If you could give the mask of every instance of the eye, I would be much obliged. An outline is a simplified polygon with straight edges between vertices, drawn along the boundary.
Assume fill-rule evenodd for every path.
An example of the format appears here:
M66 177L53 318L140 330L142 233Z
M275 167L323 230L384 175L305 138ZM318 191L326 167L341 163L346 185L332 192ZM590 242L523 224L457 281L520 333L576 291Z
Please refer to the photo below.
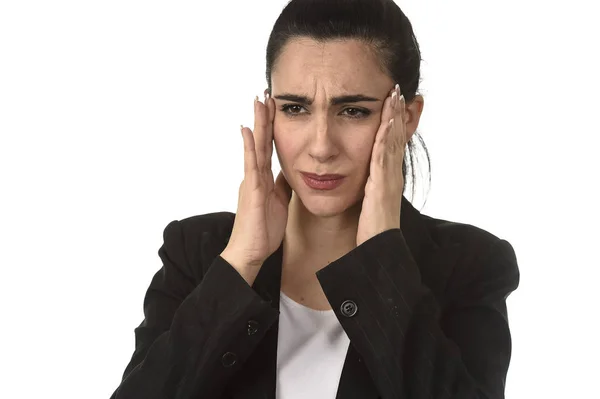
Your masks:
M370 115L371 111L364 109L357 108L351 107L353 108L346 108L341 112L349 112L347 116L352 119L358 119L365 118ZM300 105L296 104L285 104L281 106L280 110L290 117L295 117L301 114L300 110L304 108Z
M352 118L357 118L355 119L367 117L370 113L370 111L357 108L347 108L343 111L352 111L349 116Z
M281 111L288 115L289 116L293 116L291 117L298 115L298 112L290 112L290 110L297 110L297 108L303 108L302 106L295 104L283 104L285 105L281 106Z

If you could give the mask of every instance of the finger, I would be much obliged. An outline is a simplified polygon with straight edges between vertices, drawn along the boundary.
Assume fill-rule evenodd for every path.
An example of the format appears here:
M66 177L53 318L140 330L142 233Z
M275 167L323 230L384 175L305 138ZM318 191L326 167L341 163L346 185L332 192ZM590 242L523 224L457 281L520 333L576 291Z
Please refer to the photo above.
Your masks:
M382 124L386 123L390 119L394 119L394 126L387 136L388 136L382 139L386 141L393 147L397 146L401 149L404 149L405 145L405 129L406 129L404 121L405 109L405 101L404 96L400 94L400 88L398 84L396 84L390 97L391 98L388 109L389 113L384 111L382 114Z
M382 125L382 127L378 132L372 152L370 166L370 176L375 181L382 181L386 178L383 175L383 170L386 169L385 165L389 156L386 152L388 149L388 139L391 133L390 132L393 128L394 119L390 119L386 124Z
M392 103L395 99L395 95L393 93L392 96L388 97L384 102L380 125L376 134L375 141L374 145L381 143L385 140L385 135L387 131L388 127L389 121L394 117L392 109L393 109Z
M398 115L399 105L399 98L400 96L399 85L396 85L394 89L392 90L392 94L390 95L390 99L388 107L388 113L386 113L385 118L383 122L387 123L390 119L394 118Z
M405 99L398 84L396 84L393 90L395 100L392 100L391 110L392 114L390 118L394 118L394 125L389 138L391 145L400 147L398 148L403 151L406 144L405 131L406 131L405 120L406 111L405 108Z
M266 168L267 148L266 132L267 126L266 107L258 100L258 96L256 96L254 102L254 133L257 167L259 172L264 172Z
M388 97L384 100L381 113L380 121L380 125L377 132L376 137L376 141L377 138L382 139L379 133L385 132L388 121L394 117L394 111L395 107L394 102L397 102L397 91L394 87L389 93Z
M383 150L382 150L385 146L385 137L389 127L390 115L390 110L392 98L390 95L384 101L381 119L382 119L374 140L371 156L369 169L370 169L369 175L374 180L379 174L379 166L382 162Z
M403 95L399 98L399 104L398 108L400 109L399 115L396 119L395 124L395 132L398 136L398 141L401 146L402 152L407 144L406 125L405 121L406 115L406 103L405 99Z
M243 138L244 144L244 181L249 184L251 188L256 188L258 184L258 172L255 149L255 145L253 135L251 131L245 127L241 126L241 130Z
M267 155L266 153L267 161L267 168L270 169L271 167L271 162L273 151L274 127L273 127L275 111L275 102L270 98L270 93L266 93L265 100L265 104L267 108L267 138L266 136L267 144Z
M385 145L386 134L388 130L389 126L389 119L387 124L382 123L379 128L376 134L372 149L370 167L370 172L372 175L374 168L381 162L382 149Z

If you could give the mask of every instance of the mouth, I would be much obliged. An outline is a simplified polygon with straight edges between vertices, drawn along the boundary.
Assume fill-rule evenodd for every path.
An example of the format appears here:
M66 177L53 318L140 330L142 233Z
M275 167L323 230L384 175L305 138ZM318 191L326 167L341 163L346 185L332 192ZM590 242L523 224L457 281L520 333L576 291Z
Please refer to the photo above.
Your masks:
M319 181L324 181L337 180L342 178L346 176L335 174L325 174L319 175L305 172L301 172L303 175L311 179Z
M333 190L341 186L344 181L345 176L334 174L317 175L303 172L301 172L304 181L307 186L311 189L322 192L325 191Z

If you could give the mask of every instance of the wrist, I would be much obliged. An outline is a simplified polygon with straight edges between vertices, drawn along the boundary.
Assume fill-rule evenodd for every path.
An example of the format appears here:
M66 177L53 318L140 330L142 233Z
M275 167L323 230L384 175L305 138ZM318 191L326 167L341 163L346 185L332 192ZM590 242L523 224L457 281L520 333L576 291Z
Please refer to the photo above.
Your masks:
M226 248L220 255L223 259L233 267L247 283L251 286L256 278L262 264L251 264L247 262L243 261L241 257L237 256L234 252L229 251L228 252Z

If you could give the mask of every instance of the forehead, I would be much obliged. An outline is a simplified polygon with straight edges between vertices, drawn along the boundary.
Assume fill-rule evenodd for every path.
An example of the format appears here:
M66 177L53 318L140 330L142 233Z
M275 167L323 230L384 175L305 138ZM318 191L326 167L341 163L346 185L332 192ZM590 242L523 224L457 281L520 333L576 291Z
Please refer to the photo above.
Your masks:
M356 40L332 40L324 42L318 42L309 38L295 38L286 44L272 71L272 83L275 92L279 89L287 91L313 91L316 86L321 85L351 91L363 91L367 88L371 88L371 92L388 91L394 84L389 76L382 71L378 60L374 52L366 44Z

